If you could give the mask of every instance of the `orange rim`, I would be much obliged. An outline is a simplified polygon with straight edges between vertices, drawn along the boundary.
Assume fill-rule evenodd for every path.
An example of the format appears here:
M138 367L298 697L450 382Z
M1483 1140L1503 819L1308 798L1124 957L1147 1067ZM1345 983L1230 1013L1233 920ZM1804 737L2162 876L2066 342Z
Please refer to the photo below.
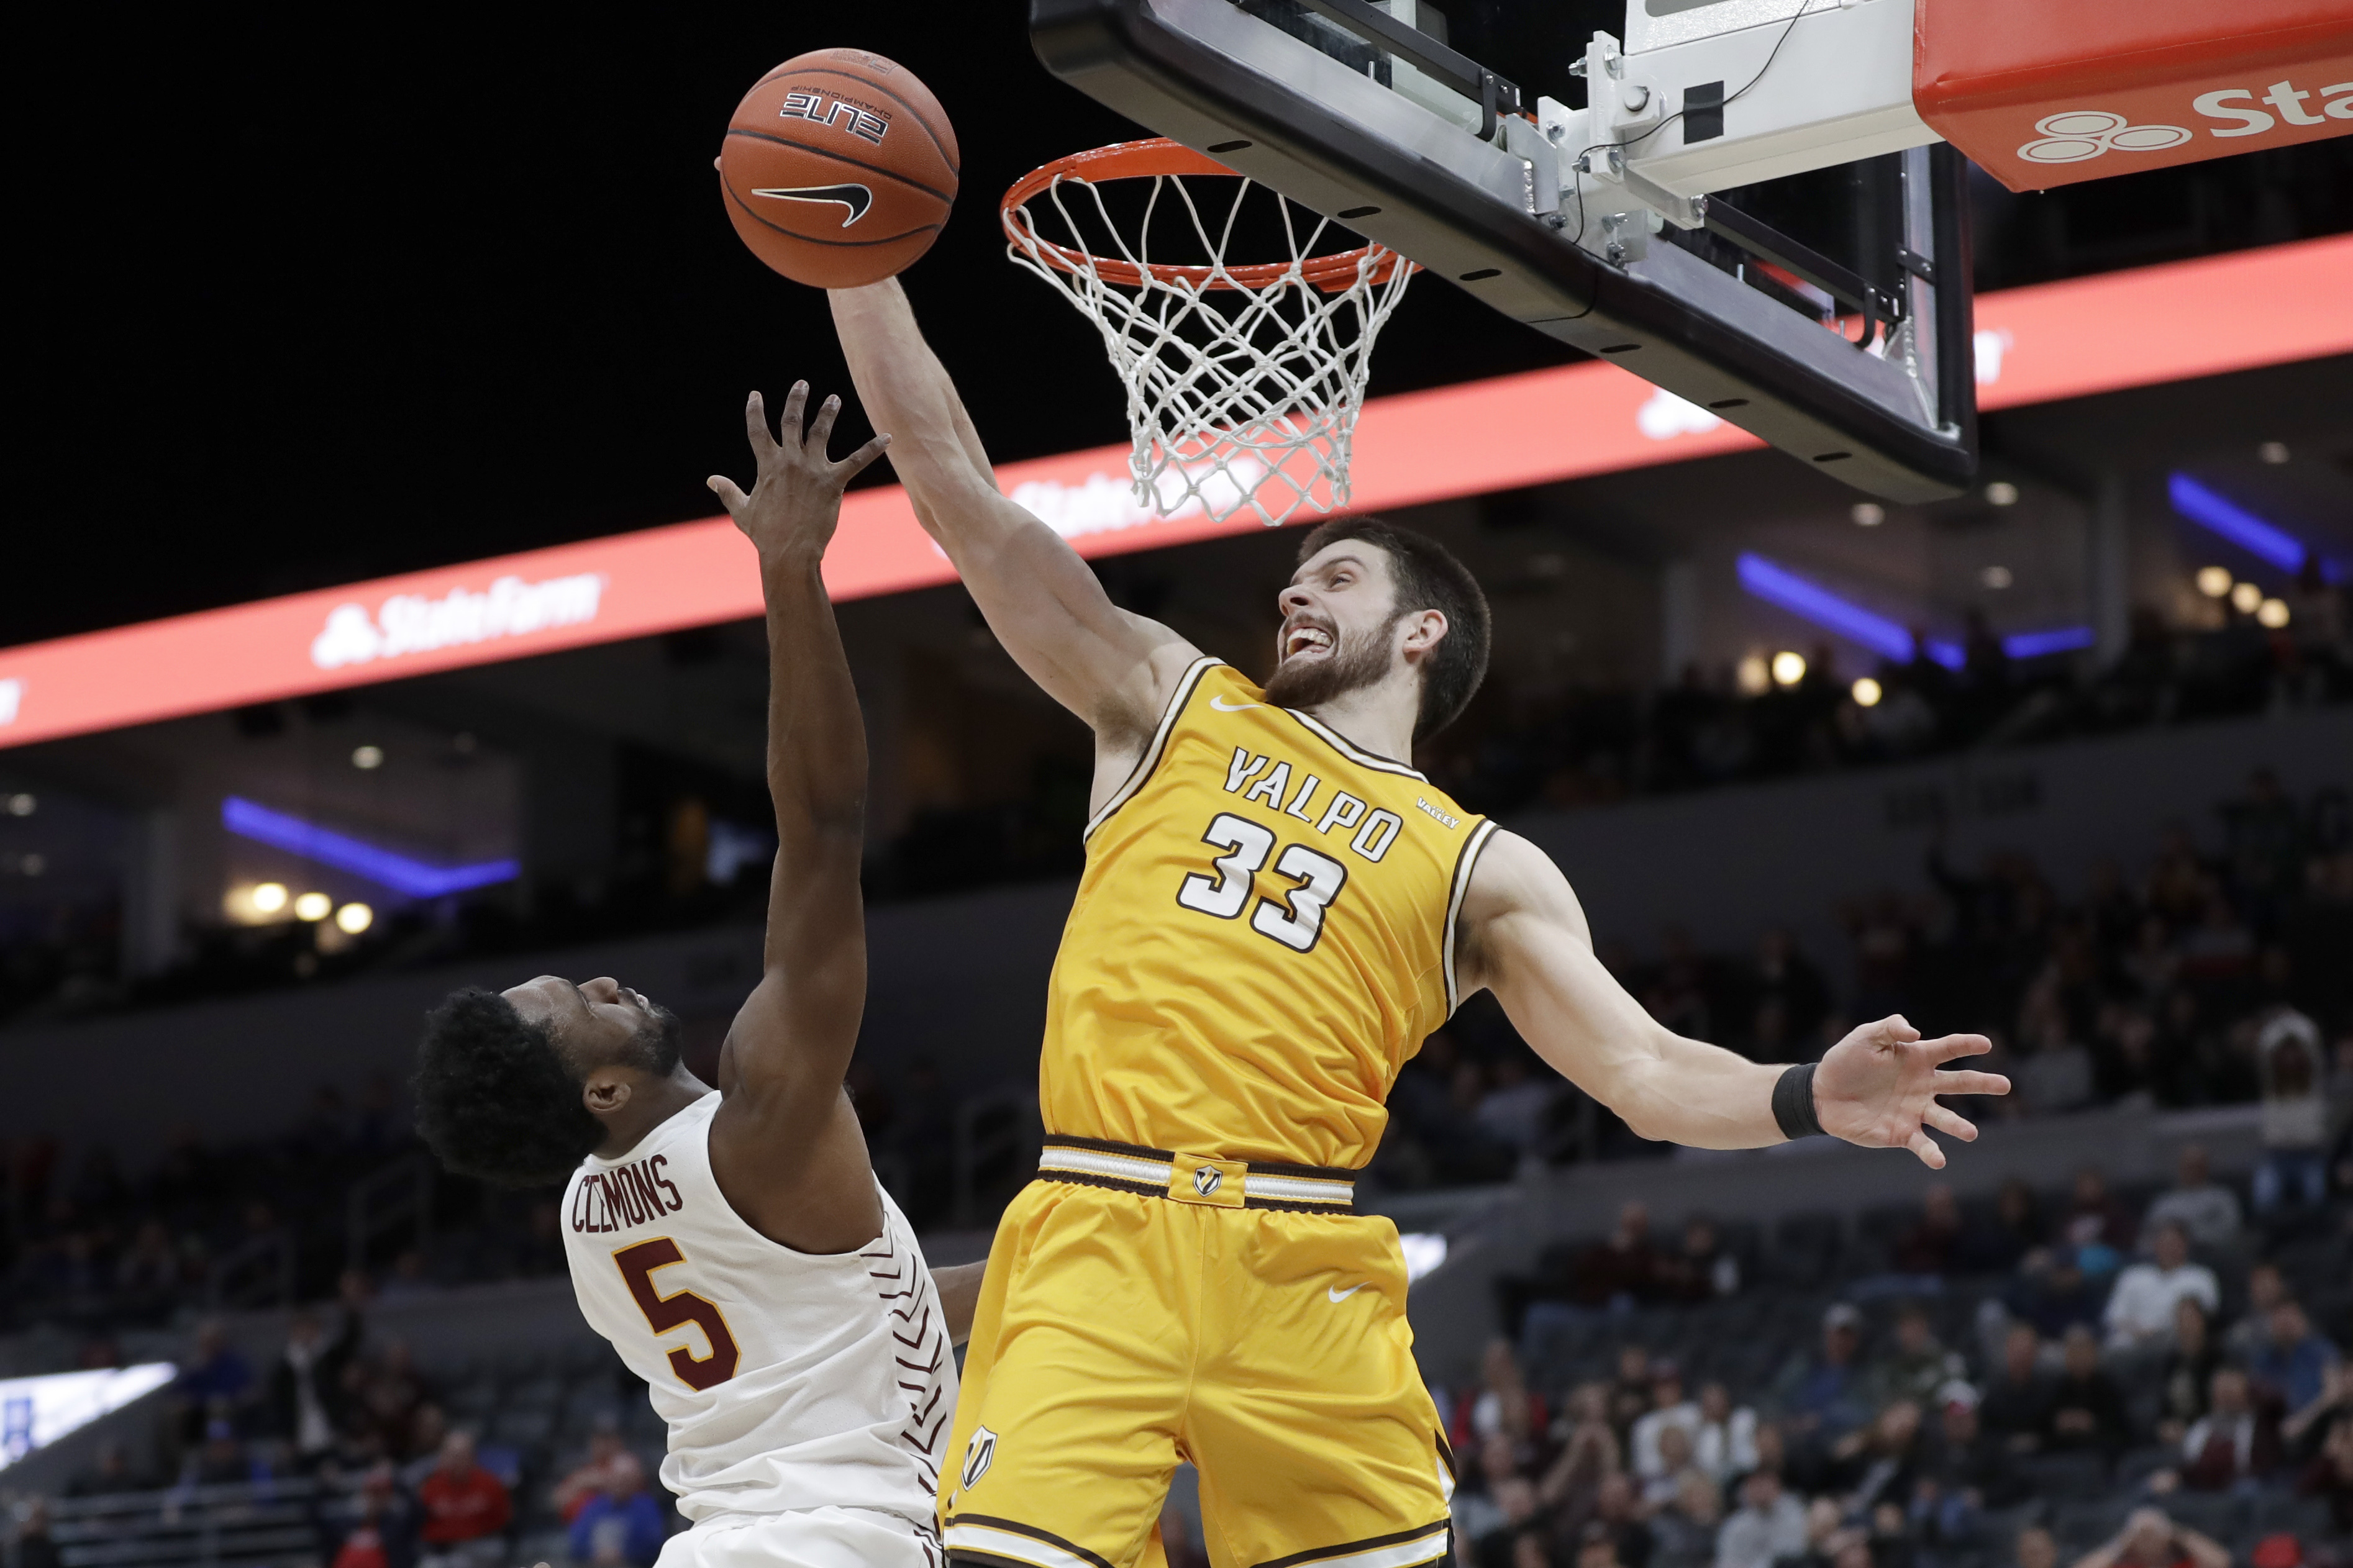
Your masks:
M1257 289L1278 283L1293 272L1292 263L1273 263L1221 267L1136 263L1123 258L1105 258L1050 242L1018 225L1016 215L1029 201L1064 180L1091 184L1113 180L1189 175L1246 177L1198 152L1164 137L1113 144L1065 156L1032 171L1008 189L1000 202L1001 223L1009 241L1060 270L1075 274L1092 270L1111 283L1141 289L1147 279L1163 285L1182 284L1191 288ZM1386 283L1403 258L1381 247L1370 243L1346 251L1309 258L1297 267L1305 282L1325 292L1340 291L1357 283L1360 264L1369 256L1379 258L1368 280Z

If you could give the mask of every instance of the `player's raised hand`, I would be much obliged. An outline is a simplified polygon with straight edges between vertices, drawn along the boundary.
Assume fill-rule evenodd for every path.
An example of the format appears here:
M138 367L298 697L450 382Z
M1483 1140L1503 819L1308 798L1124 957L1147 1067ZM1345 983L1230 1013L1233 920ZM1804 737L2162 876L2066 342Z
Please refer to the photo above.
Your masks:
M1978 1035L1955 1035L1926 1041L1899 1015L1855 1028L1823 1057L1813 1078L1816 1110L1824 1131L1866 1147L1907 1148L1932 1169L1946 1165L1945 1152L1928 1134L1929 1128L1968 1142L1977 1137L1976 1126L1936 1100L1938 1095L1997 1095L2009 1093L2010 1080L2000 1075L1970 1070L1943 1070L1944 1062L1990 1051L1990 1040Z
M771 435L761 394L751 393L745 407L746 430L756 463L755 483L748 496L725 476L712 475L706 482L765 562L803 553L820 558L838 521L840 500L848 482L883 453L892 438L879 434L840 462L829 460L827 447L841 405L839 396L828 396L804 431L803 416L809 386L797 381L787 395L779 432Z

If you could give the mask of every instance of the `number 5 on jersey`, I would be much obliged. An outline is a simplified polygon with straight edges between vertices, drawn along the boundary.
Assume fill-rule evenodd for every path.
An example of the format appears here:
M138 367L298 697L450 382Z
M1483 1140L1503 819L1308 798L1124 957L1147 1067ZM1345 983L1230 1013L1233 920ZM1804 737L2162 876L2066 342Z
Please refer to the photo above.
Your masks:
M667 1359L675 1374L691 1390L704 1392L732 1379L737 1372L741 1352L718 1307L706 1298L684 1289L670 1296L659 1295L651 1278L654 1271L685 1261L675 1241L661 1237L615 1251L614 1259L632 1297L658 1338L691 1325L700 1328L708 1342L712 1354L697 1359L684 1347L670 1349Z
M1275 871L1297 884L1281 899L1261 898L1249 921L1253 930L1303 954L1314 949L1326 912L1345 884L1347 873L1344 865L1303 845L1287 846L1275 860ZM1215 817L1203 836L1204 844L1229 851L1213 861L1214 879L1198 873L1187 876L1176 896L1180 906L1222 920L1235 919L1250 900L1256 873L1265 866L1275 844L1275 833L1260 823L1227 812Z

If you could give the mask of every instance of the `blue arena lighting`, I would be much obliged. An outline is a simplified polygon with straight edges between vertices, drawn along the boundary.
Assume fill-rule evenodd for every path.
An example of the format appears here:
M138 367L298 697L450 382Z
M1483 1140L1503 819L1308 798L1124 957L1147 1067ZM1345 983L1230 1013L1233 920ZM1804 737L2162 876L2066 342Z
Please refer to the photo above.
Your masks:
M2168 475L2168 491L2172 506L2181 516L2229 541L2283 571L2294 574L2303 566L2308 551L2302 542L2187 475L2178 471Z
M1761 555L1745 552L1736 560L1740 583L1750 594L1862 646L1894 662L1909 662L1915 654L1911 632L1896 623L1842 598Z
M2028 659L2057 653L2080 650L2093 647L2096 639L2093 627L2075 626L2012 635L2002 639L2005 651L2012 659Z
M515 879L520 876L519 861L510 858L446 868L436 867L233 795L222 800L222 826L230 832L354 874L413 898L427 899Z
M1754 595L1900 663L1910 662L1916 654L1912 633L1893 621L1842 598L1766 557L1746 552L1738 557L1737 571L1744 587ZM2089 626L2073 626L2010 635L2003 639L2004 651L2013 659L2027 659L2094 647L2095 636ZM1967 660L1961 643L1931 637L1924 644L1927 658L1948 669L1959 670Z

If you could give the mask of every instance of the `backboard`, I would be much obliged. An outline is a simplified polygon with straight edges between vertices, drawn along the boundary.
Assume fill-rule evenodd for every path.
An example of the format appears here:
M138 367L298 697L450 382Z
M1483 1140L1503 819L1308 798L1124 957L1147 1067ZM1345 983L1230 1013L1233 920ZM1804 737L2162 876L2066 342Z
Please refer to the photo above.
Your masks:
M1503 314L1624 368L1862 489L1898 502L1942 499L1968 487L1978 456L1962 160L1922 122L1911 106L1911 0L1628 0L1627 42L1597 33L1574 68L1588 87L1584 108L1529 96L1504 72L1451 48L1409 0L1032 0L1032 44L1050 70L1102 103L1440 274ZM1837 260L1714 192L1848 164L1862 239Z

